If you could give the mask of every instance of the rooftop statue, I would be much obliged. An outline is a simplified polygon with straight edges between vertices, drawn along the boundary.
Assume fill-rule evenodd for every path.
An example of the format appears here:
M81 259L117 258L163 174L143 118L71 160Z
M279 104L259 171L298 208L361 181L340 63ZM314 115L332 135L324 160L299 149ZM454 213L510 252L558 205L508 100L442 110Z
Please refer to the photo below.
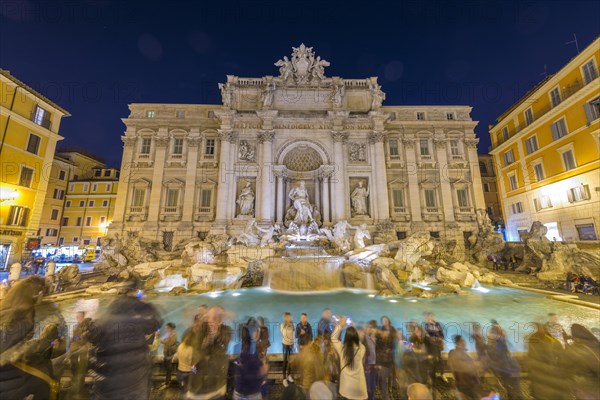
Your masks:
M278 60L274 65L279 67L280 76L285 82L289 82L292 78L295 83L300 85L309 84L317 84L325 78L324 72L324 68L331 64L319 56L315 57L312 47L306 47L303 43L298 47L293 47L291 60L284 56L283 59Z

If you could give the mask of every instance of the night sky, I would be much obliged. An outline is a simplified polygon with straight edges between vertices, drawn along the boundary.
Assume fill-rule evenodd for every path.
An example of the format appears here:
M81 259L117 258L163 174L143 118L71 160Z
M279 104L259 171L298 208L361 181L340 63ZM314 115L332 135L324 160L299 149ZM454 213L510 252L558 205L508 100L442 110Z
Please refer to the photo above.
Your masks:
M481 139L479 150L486 153L489 145L487 126L548 73L552 74L578 53L575 44L567 44L576 33L581 50L600 34L600 1L497 2L403 1L336 2L236 1L76 1L62 2L14 0L0 0L0 66L67 109L73 116L63 120L60 132L66 139L58 145L81 146L103 156L111 165L120 166L124 126L120 120L128 115L127 103L134 102L181 103L221 103L217 82L225 82L227 73L248 78L279 74L273 63L303 42L331 64L325 75L352 78L378 76L387 97L384 105L423 105L464 104L473 106L472 118L480 122L475 132Z

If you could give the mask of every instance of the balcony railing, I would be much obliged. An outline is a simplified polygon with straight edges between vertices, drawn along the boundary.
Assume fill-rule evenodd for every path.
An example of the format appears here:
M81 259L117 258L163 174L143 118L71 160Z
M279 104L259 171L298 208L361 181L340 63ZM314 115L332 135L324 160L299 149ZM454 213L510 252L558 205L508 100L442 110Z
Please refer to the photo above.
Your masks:
M406 212L406 208L404 207L394 207L393 210L394 208L394 213L401 214L407 213Z
M470 214L474 213L474 211L472 207L456 207L455 210L456 213L466 214Z
M178 159L178 160L183 158L183 154L171 154L171 159Z
M509 140L514 136L543 116L552 110L552 109L557 107L570 97L587 85L582 82L577 78L574 82L566 86L561 89L561 101L553 107L550 103L544 107L535 111L534 119L530 124L520 125L511 131L509 131L508 137L504 138L503 136L498 137L494 142L490 148L490 150L496 148L505 142ZM591 83L597 81L595 79L590 82Z
M131 206L129 209L129 213L132 214L145 214L146 212L147 207L141 206Z
M459 154L455 155L451 155L451 160L463 160L464 156L462 154Z
M212 207L199 207L198 210L198 212L204 214L208 214L212 212Z
M424 209L424 213L431 214L435 214L439 213L439 207L427 207Z
M420 155L420 159L426 161L431 161L432 159L432 155Z
M150 154L138 154L138 159L148 159L150 158Z
M167 206L163 208L163 213L166 214L177 214L179 210L179 207L175 206Z

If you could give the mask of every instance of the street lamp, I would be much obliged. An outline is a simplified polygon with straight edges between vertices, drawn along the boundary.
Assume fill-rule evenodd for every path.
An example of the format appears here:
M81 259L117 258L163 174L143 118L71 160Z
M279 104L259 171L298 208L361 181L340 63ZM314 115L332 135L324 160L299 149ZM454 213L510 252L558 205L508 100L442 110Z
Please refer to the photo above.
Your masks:
M0 203L3 203L8 201L12 201L16 199L20 196L20 194L17 190L11 189L9 189L5 187L0 187Z

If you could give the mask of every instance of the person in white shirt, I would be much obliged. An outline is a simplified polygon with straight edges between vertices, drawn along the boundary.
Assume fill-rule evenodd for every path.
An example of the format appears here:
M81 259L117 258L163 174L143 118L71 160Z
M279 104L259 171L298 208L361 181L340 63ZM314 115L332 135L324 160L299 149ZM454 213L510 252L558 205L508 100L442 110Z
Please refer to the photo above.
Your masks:
M283 321L280 326L280 330L282 335L283 359L283 379L287 379L293 382L293 378L291 378L291 369L289 357L293 353L293 349L295 342L295 328L292 319L291 313L285 312L283 315Z
M340 395L347 399L356 400L368 399L366 380L363 364L366 351L365 346L360 341L357 330L352 326L346 327L347 318L343 315L331 334L331 343L339 357L340 361L340 382L339 391ZM341 333L344 328L346 328L346 332L343 344L340 340Z

